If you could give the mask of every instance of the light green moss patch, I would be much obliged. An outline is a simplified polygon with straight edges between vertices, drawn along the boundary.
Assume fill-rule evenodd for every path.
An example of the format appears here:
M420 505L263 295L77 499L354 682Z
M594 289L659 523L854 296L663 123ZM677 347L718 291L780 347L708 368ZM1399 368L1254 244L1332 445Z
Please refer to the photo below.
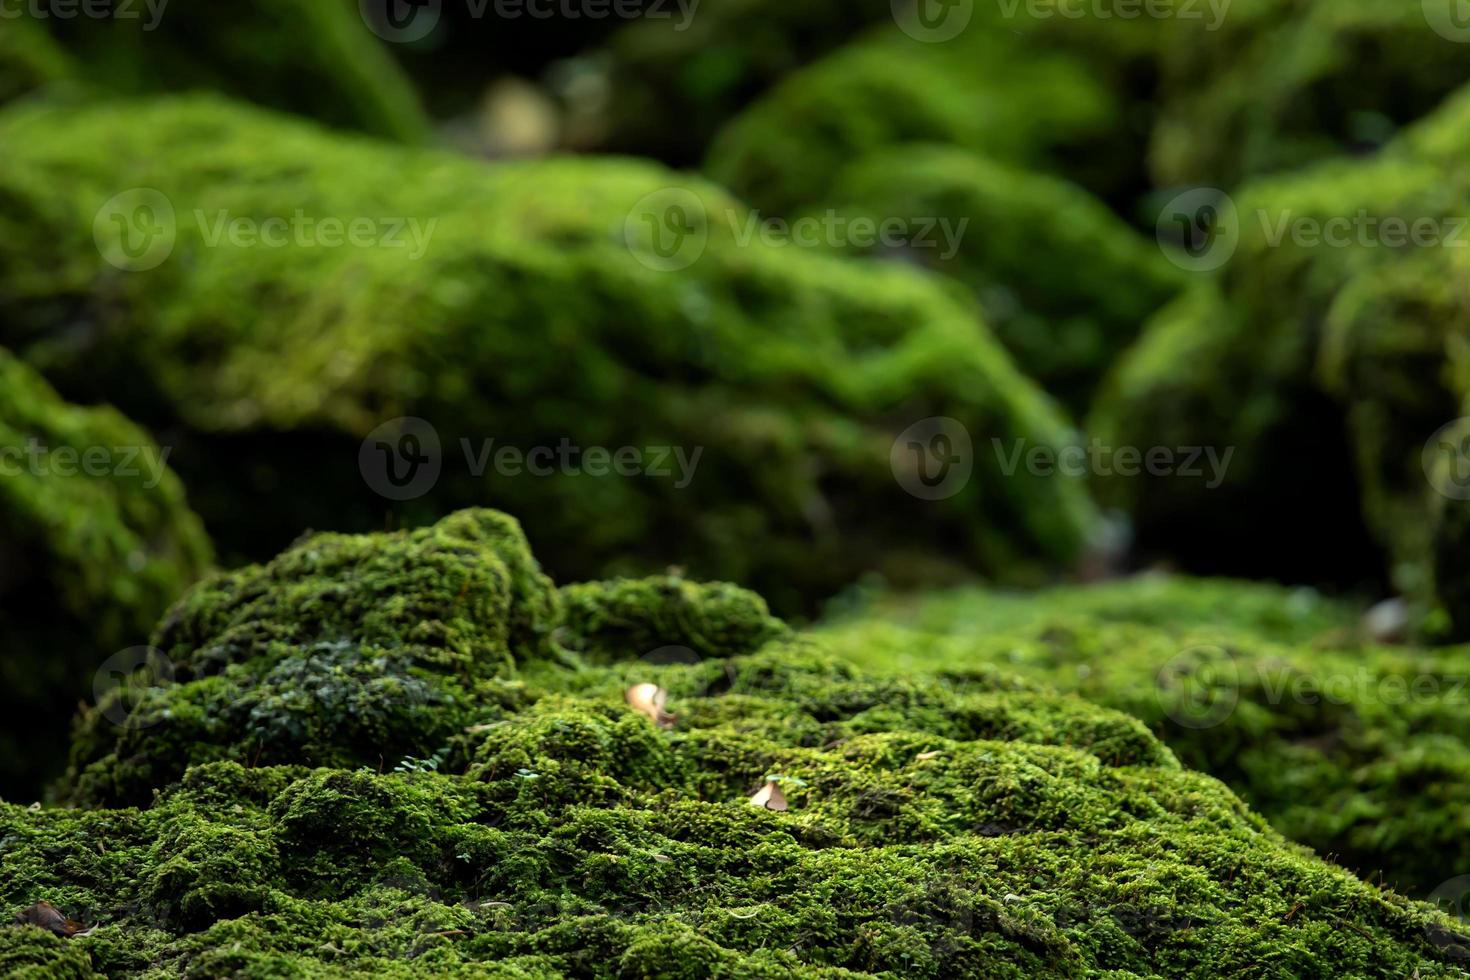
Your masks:
M843 620L822 631L822 641L862 668L899 673L987 668L1112 707L1138 717L1187 764L1224 780L1281 832L1370 877L1383 879L1414 895L1427 895L1442 881L1470 869L1470 850L1465 844L1470 798L1470 732L1470 649L1375 648L1358 635L1355 612L1308 591L1202 580L1147 577L1116 584L1055 590L1028 597L965 590L879 606L870 617Z

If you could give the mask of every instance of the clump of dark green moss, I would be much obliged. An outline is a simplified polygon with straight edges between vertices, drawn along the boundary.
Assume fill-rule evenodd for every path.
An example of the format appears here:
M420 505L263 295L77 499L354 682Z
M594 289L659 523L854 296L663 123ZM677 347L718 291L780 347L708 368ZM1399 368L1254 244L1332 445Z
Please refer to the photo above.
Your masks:
M1286 170L1343 153L1363 153L1378 149L1402 126L1433 110L1442 99L1465 81L1470 60L1466 46L1435 31L1453 26L1449 7L1368 0L1267 0L1234 4L1208 29L1184 19L1173 23L1159 52L1161 110L1153 138L1151 161L1155 177L1164 185L1206 184L1231 188L1247 177Z
M114 399L136 419L181 432L180 466L197 506L226 555L281 547L304 528L358 530L426 523L457 507L493 504L524 515L545 565L566 581L656 572L687 560L690 575L756 585L778 611L807 609L870 570L912 581L972 568L1013 580L1073 559L1098 522L1081 481L1004 472L988 440L1058 448L1078 438L1051 401L1019 373L966 299L914 270L740 239L746 209L715 187L631 160L571 159L499 166L354 140L206 97L65 111L19 106L0 125L0 138L15 149L0 179L0 291L7 337L65 391ZM173 201L178 233L168 260L148 272L123 273L102 261L89 233L99 208L122 187L153 187ZM299 212L312 218L416 220L424 251L411 260L406 223L395 247L248 247L210 238L222 217L290 218ZM973 476L944 501L918 500L894 478L893 445L906 428L927 417L955 418L973 435ZM442 469L431 492L398 504L377 495L360 466L365 436L402 415L423 418L436 428ZM639 201L671 193L696 223L688 268L664 272L640 216ZM635 452L642 465L632 476L570 456L547 475L502 471L494 456L506 446L525 454L561 447Z
M31 925L0 928L0 961L78 976L278 975L692 977L712 976L917 977L1221 975L1273 964L1294 975L1455 977L1468 943L1455 921L1292 847L1213 778L1187 770L1137 719L977 667L931 675L859 671L817 643L779 630L756 597L668 580L569 588L561 637L604 656L603 666L572 665L543 641L561 606L533 568L507 517L472 511L424 531L373 537L307 539L272 565L198 588L160 631L184 674L288 656L303 642L342 635L357 664L392 644L428 678L482 674L458 702L429 708L448 721L433 754L360 767L345 758L323 769L310 731L300 733L296 758L261 759L219 758L176 771L130 772L157 791L142 809L38 810L0 804L0 903L19 912L43 900L86 927L67 941ZM174 739L182 716L231 725L228 707L198 680L183 682L154 737ZM661 665L641 658L646 643L687 639L720 635L699 660ZM630 684L658 684L676 721L661 727L624 700ZM329 718L331 693L308 683L299 692ZM342 664L335 649L301 651L305 663ZM780 803L767 808L749 801L761 787L778 787ZM373 680L342 676L337 691L372 688Z
M161 612L211 564L211 549L197 517L189 509L179 479L167 468L168 455L142 430L111 409L69 406L33 371L0 348L0 710L8 721L0 742L0 794L15 800L36 799L45 779L56 774L56 758L47 759L37 746L65 742L68 718L80 698L91 695L94 676L108 658L145 641Z
M884 603L869 617L834 624L821 638L834 650L866 669L909 674L985 664L1024 681L1066 691L1136 716L1161 737L1184 763L1222 779L1280 831L1366 876L1424 896L1447 878L1470 872L1470 748L1470 648L1427 649L1375 647L1361 635L1354 610L1306 590L1150 576L1106 586L1059 589L1027 597L963 590L913 601Z
M0 31L0 105L46 86L73 80L75 68L68 56L36 21L25 19L7 19L4 31Z
M1441 452L1430 437L1470 411L1470 390L1458 365L1470 314L1452 284L1464 274L1463 217L1470 194L1462 166L1467 98L1462 94L1370 160L1332 162L1299 174L1257 182L1236 195L1240 244L1218 275L1158 314L1105 382L1087 428L1111 446L1234 446L1234 459L1222 487L1204 496L1171 477L1112 480L1100 487L1103 497L1133 513L1144 550L1176 553L1195 569L1346 582L1381 577L1413 601L1427 632L1462 637L1470 630L1470 610L1450 597L1463 594L1464 566L1436 560L1437 527L1453 528L1465 502L1425 464ZM1261 548L1278 531L1290 534L1291 550ZM1450 466L1459 458L1455 441L1447 438ZM1298 486L1323 487L1322 493L1286 492Z

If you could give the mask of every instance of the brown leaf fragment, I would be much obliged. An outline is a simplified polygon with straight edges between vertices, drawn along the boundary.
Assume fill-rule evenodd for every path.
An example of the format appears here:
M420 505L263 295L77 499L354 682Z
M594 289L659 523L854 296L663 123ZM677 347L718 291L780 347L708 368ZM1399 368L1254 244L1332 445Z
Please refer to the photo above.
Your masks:
M83 924L65 916L49 902L41 901L16 914L13 921L15 925L33 925L50 931L56 935L67 938L71 938L84 930Z
M637 711L645 715L661 728L670 729L674 727L676 716L664 710L668 692L652 683L634 685L626 693L627 703Z
M773 781L767 781L763 787L750 797L750 803L773 811L784 812L788 810L788 803L777 783Z

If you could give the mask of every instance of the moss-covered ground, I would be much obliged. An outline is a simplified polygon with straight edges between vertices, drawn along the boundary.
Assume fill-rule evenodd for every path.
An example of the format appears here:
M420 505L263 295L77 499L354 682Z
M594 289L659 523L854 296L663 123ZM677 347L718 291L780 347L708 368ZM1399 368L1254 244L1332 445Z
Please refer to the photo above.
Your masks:
M925 674L858 669L771 618L756 595L668 578L555 588L539 571L515 522L494 512L461 512L432 528L389 535L308 537L270 563L197 586L163 621L154 640L176 665L174 684L121 690L85 719L69 790L90 805L76 810L0 805L0 900L17 913L44 901L75 922L70 939L30 923L0 929L0 963L14 976L146 976L862 977L1457 976L1470 942L1455 920L1354 876L1286 840L1213 777L1187 769L1137 718L1029 684L983 663ZM660 687L672 718L659 725L625 698L640 683ZM1272 626L1282 613L1248 592L1235 600L1246 626ZM1332 609L1301 602L1285 615L1293 630L1337 621ZM774 785L780 804L757 806L748 797Z

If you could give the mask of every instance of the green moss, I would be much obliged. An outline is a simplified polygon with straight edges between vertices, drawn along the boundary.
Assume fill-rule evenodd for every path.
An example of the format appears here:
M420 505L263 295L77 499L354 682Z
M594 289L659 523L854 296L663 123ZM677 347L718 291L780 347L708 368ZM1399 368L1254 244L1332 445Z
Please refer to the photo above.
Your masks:
M1094 408L1088 429L1113 445L1207 445L1236 448L1234 463L1220 492L1187 504L1185 482L1166 478L1115 481L1101 493L1137 515L1141 539L1160 552L1182 542L1185 561L1195 569L1257 575L1265 570L1253 550L1263 529L1290 528L1295 546L1288 571L1275 564L1270 574L1353 583L1377 574L1426 609L1438 602L1429 554L1435 513L1447 506L1425 475L1421 457L1427 439L1464 412L1466 386L1459 364L1466 316L1459 296L1447 284L1461 274L1457 240L1470 193L1453 149L1464 100L1419 124L1373 161L1329 163L1299 175L1257 182L1235 197L1241 230L1239 248L1214 282L1159 314L1113 372ZM1282 493L1288 484L1333 487L1333 493ZM1412 245L1411 233L1422 235L1426 225L1436 237L1429 246ZM1294 233L1299 228L1327 230L1332 242ZM1372 540L1354 540L1365 522ZM1387 569L1375 549L1388 553Z
M963 296L911 270L739 240L745 210L713 187L631 160L571 159L492 167L455 157L369 145L206 98L188 98L57 114L42 108L10 114L0 132L17 149L0 179L0 299L7 311L6 335L66 391L106 393L150 425L178 427L196 453L178 453L198 507L223 547L257 555L309 527L357 530L424 523L456 507L492 503L529 516L528 530L549 570L568 580L657 572L687 559L691 575L758 586L778 611L807 608L871 569L909 581L970 568L1013 579L1073 557L1097 520L1080 481L1002 474L995 454L977 451L973 479L946 501L918 501L897 483L889 456L897 436L917 420L943 415L960 421L975 438L1061 447L1076 437L1051 402L1019 374ZM289 218L299 210L312 219L396 216L435 225L417 263L402 249L209 246L206 232L222 215ZM98 208L123 186L156 187L174 202L179 234L170 259L145 274L122 274L101 262L89 232ZM396 505L372 492L359 466L364 437L395 416L419 416L437 427L444 468L433 494ZM623 240L639 199L671 188L706 214L707 248L679 274L660 271L644 239ZM556 448L640 451L643 473L500 473L486 450ZM80 317L99 326L81 333L57 328Z
M703 4L680 30L677 21L645 18L622 27L588 65L606 79L608 93L605 111L599 114L600 140L613 151L650 155L679 165L698 161L718 127L780 78L832 50L859 31L892 15L886 0L727 0L716 4Z
M1147 241L1093 197L1066 181L1002 164L953 148L911 145L876 151L840 170L819 203L830 207L808 209L808 219L821 219L831 211L844 222L901 220L914 236L897 254L959 280L976 294L992 327L1022 368L1052 394L1080 410L1105 370L1137 333L1145 319L1182 287L1183 277L1151 241Z
M0 904L18 909L44 899L91 928L67 942L29 928L0 929L0 958L108 975L640 976L984 977L1218 975L1269 965L1284 975L1453 976L1467 942L1458 923L1291 846L1214 779L1188 770L1135 718L977 668L903 677L854 669L815 641L780 634L759 649L664 666L639 659L643 638L626 641L592 620L607 666L561 667L552 656L532 655L518 666L524 678L470 690L436 756L436 769L257 767L247 761L215 761L158 777L147 809L34 810L0 804ZM376 635L370 607L352 603L353 587L388 592L387 565L419 566L451 541L465 568L505 565L505 518L467 513L428 533L303 542L281 567L376 545L383 563L336 579L347 630ZM729 619L743 637L766 619L757 602L715 587L674 606L709 604L666 627ZM286 574L259 580L254 603L314 632L322 602L305 602L301 582ZM653 623L670 605L668 589L636 583L570 589L570 608L611 591ZM679 720L663 729L623 703L630 682L662 685ZM466 614L463 630L494 650L516 622L501 606L497 623ZM753 807L746 797L769 780L783 787L787 810ZM217 708L203 688L185 682L174 709ZM213 647L203 637L175 653L187 665ZM1254 593L1237 603L1249 621L1267 620ZM475 525L492 528L478 552L463 545ZM435 596L422 582L396 594Z
M1470 648L1427 650L1374 647L1359 635L1352 609L1328 602L1310 591L1152 576L1106 586L1062 589L1024 598L970 590L880 605L866 616L832 624L820 638L860 667L901 674L990 665L1023 681L1066 691L1138 717L1188 765L1223 779L1278 830L1368 877L1384 880L1410 894L1427 895L1441 882L1470 867L1470 848L1465 847L1470 758L1465 706L1470 697Z
M421 142L428 136L429 123L407 78L361 20L356 0L256 0L222 15L220 8L198 3L133 4L131 18L48 17L44 24L67 55L86 67L86 83L108 96L197 89L217 90L275 108L299 112L329 124L410 142ZM30 21L6 20L6 32Z
M210 563L211 550L199 521L188 508L180 481L165 465L168 457L143 431L112 410L68 406L38 375L0 348L0 693L0 710L9 721L0 743L0 792L12 799L35 799L45 778L55 774L54 760L35 746L65 743L67 718L80 697L91 693L94 675L111 655L144 641L159 615Z
M1375 149L1393 136L1395 129L1424 115L1464 81L1470 61L1465 45L1437 35L1431 28L1423 5L1386 3L1376 0L1235 0L1215 30L1202 30L1197 23L1175 22L1161 50L1161 114L1153 137L1152 164L1156 178L1163 184L1206 184L1231 187L1250 176L1286 170L1338 154Z
M1051 154L1110 127L1116 109L1083 66L1065 56L1026 50L998 32L974 30L947 44L925 44L887 28L860 39L783 81L729 124L714 141L706 158L706 172L768 215L781 215L823 202L834 172L864 153L906 143L939 143L960 147L1022 165L1047 162Z
M304 540L268 564L214 577L195 588L172 609L152 640L174 666L174 683L113 692L81 717L73 753L77 797L146 802L150 789L179 776L190 763L226 758L265 764L348 765L392 762L404 756L426 757L463 722L473 686L510 672L516 661L555 655L551 635L562 616L558 594L536 566L517 524L494 512L465 512L428 528L387 537L319 535Z
M4 32L0 32L0 105L45 86L72 80L75 68L65 52L60 49L37 22L27 19L7 19Z

